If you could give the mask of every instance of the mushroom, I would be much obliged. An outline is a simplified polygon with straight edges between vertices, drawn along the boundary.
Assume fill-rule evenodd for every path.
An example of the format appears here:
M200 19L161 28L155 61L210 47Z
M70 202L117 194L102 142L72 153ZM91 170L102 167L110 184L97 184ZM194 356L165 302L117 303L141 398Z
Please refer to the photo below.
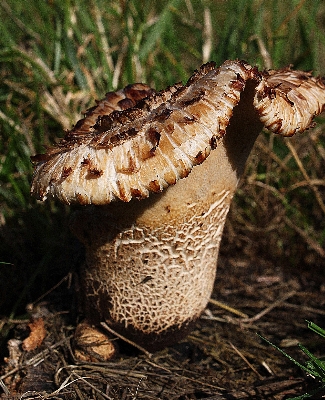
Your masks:
M287 137L310 128L314 116L322 112L325 102L325 87L320 79L312 77L310 73L288 69L262 72L242 61L227 61L218 68L211 62L197 70L185 85L177 84L159 93L142 84L131 85L115 93L108 93L56 146L33 158L35 165L31 193L43 201L50 195L68 204L78 203L84 206L72 217L71 228L86 248L86 259L80 275L83 310L87 322L96 325L104 321L117 332L150 350L159 349L184 337L206 306L213 288L220 241L227 213L247 158L258 135L264 126L274 132Z

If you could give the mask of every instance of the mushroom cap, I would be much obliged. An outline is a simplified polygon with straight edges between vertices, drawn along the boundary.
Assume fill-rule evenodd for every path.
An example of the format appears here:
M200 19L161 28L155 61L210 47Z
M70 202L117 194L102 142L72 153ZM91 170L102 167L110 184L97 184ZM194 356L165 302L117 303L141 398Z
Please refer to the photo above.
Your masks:
M110 92L75 125L55 147L48 149L46 153L32 158L35 165L31 193L43 201L49 194L66 203L94 204L103 205L118 199L128 203L132 198L142 199L149 196L150 192L160 192L188 175L194 166L202 163L226 133L234 108L239 102L247 81L253 81L255 85L254 106L261 121L269 129L286 137L305 130L311 125L313 117L322 111L325 103L325 88L321 80L312 77L310 73L288 70L261 72L242 61L227 61L218 69L213 62L204 65L194 73L185 85L177 84L158 93L143 84L130 85L117 92Z
M312 77L311 73L300 71L293 71L288 68L276 71L274 70L267 71L263 73L263 78L260 83L256 88L256 94L254 100L254 105L258 112L260 119L266 128L275 133L278 133L284 136L291 136L297 133L301 133L311 126L314 116L319 114L324 110L325 96L324 85L322 79Z

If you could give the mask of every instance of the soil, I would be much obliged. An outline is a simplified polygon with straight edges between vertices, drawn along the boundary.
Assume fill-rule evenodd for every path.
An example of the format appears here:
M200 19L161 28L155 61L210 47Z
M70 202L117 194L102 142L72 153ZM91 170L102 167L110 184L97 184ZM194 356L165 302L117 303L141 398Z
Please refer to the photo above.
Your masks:
M118 339L119 352L115 359L105 363L76 362L72 348L73 336L76 323L76 315L73 303L73 281L70 274L46 296L30 310L34 319L44 322L46 337L42 336L43 329L30 325L30 321L11 321L8 338L22 340L31 336L31 330L35 336L35 349L21 350L20 344L17 354L7 354L0 371L0 382L3 393L0 399L118 399L133 400L138 399L187 400L204 399L208 400L231 399L285 399L300 395L319 386L312 378L308 377L292 362L262 339L261 335L284 350L297 360L304 363L306 358L296 344L301 343L318 356L325 353L324 340L308 329L306 320L325 327L325 285L320 269L297 268L293 269L277 266L263 256L244 259L235 254L231 255L231 247L224 246L219 262L216 284L212 299L193 332L179 344L149 356ZM320 398L325 394L324 390L312 398Z

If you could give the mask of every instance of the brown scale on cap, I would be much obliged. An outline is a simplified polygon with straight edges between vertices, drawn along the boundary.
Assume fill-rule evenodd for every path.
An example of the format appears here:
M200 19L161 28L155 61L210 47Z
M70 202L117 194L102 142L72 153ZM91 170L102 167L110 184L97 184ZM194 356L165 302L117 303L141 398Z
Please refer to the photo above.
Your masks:
M214 63L208 63L195 72L185 85L177 84L157 93L143 84L132 85L115 93L110 93L85 115L55 148L49 149L46 154L33 158L36 163L32 186L32 194L43 201L48 196L55 196L65 203L93 204L73 216L71 228L86 247L86 260L80 275L82 286L84 312L87 321L96 324L105 321L116 330L148 348L157 349L182 337L204 309L212 291L221 236L228 209L247 158L257 136L264 126L276 133L290 136L311 126L313 117L322 111L325 103L325 88L321 80L301 71L285 70L262 72L241 61L227 61L217 69Z

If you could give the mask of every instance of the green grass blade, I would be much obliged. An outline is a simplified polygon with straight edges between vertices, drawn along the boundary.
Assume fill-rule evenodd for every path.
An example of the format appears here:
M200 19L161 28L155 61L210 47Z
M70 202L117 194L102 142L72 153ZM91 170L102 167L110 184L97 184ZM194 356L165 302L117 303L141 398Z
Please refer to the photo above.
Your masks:
M159 17L158 21L153 25L146 34L145 40L142 44L139 53L140 60L144 61L153 50L157 43L167 30L172 28L171 24L172 24L173 9L179 7L180 0L170 0L165 6Z
M259 337L270 345L277 350L291 361L296 365L307 373L312 375L313 373L314 372L307 367L297 361L291 356L280 348L278 347L268 340L261 335L257 333L257 334Z
M325 330L321 328L317 325L314 323L310 321L307 321L308 325L308 328L315 332L316 333L320 336L324 338L325 338Z

